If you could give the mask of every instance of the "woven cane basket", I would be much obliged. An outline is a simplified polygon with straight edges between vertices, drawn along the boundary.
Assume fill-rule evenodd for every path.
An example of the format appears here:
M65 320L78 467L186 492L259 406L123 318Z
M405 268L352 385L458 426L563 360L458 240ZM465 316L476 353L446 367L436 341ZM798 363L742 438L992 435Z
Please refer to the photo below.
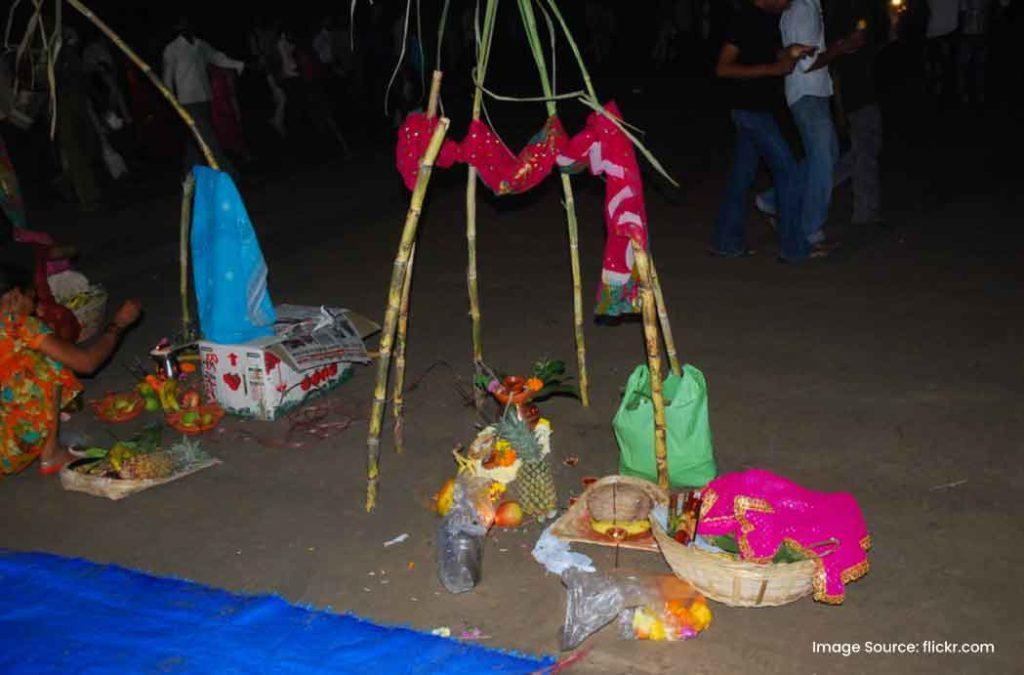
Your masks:
M668 564L677 576L689 582L706 596L727 605L739 607L760 607L784 605L795 601L811 593L815 564L811 559L791 563L761 564L742 561L726 554L715 554L682 544L669 537L652 517L652 532Z

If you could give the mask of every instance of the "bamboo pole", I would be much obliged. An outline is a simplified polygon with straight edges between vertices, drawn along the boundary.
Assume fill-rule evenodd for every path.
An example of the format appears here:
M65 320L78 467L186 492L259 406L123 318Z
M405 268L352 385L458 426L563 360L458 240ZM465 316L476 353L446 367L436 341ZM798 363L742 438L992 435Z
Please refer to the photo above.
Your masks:
M422 206L433 167L449 126L449 119L441 117L435 128L421 162L404 225L399 247L394 262L388 294L388 303L381 335L378 363L367 442L368 456L368 478L365 508L369 512L375 508L377 499L379 478L379 447L390 365L391 350L397 327L401 301L401 294L415 242Z
M150 66L144 61L104 22L79 0L67 0L68 4L81 14L102 32L142 71L156 88L168 101L192 133L208 164L211 168L219 170L219 166L210 148L203 138L191 116L153 72Z
M661 334L664 341L667 355L671 370L675 375L680 376L682 372L674 341L666 306L655 264L649 252L647 255L650 268L651 279L654 295L657 305L657 312L661 330Z
M409 260L403 284L397 331L395 358L395 379L392 398L392 410L394 418L394 438L396 453L404 453L404 389L406 358L406 350L411 282L416 246L414 241ZM434 70L427 110L427 118L436 118L443 73L439 70Z
M589 407L589 380L586 363L586 353L581 283L581 274L579 258L578 229L573 188L568 174L560 173L563 195L563 204L566 215L573 288L572 300L573 304L574 332L581 404L585 407ZM532 6L532 0L519 0L519 7L528 41L537 67L543 93L546 99L546 106L549 117L557 115L557 104L553 99L554 93L548 74L548 69L537 30L536 21Z
M466 203L467 285L471 323L472 347L474 371L478 378L483 372L482 320L479 297L477 263L477 220L477 195L478 171L470 164L467 173ZM482 86L484 82L488 65L498 0L487 0L482 33L479 40L476 69L474 71L475 88L472 109L472 121L479 121L482 109ZM474 387L474 403L478 412L484 410L485 396L480 387Z
M194 174L190 171L186 177L183 184L180 223L180 243L179 247L180 263L180 285L182 328L183 339L187 341L190 337L190 319L188 287L189 234L195 183Z
M669 487L667 460L667 440L665 406L662 388L663 382L661 370L660 342L658 332L658 322L652 278L652 269L646 252L636 240L631 240L640 281L640 292L645 340L651 386L651 395L654 409L655 441L655 457L657 469L658 484L661 489L667 491Z

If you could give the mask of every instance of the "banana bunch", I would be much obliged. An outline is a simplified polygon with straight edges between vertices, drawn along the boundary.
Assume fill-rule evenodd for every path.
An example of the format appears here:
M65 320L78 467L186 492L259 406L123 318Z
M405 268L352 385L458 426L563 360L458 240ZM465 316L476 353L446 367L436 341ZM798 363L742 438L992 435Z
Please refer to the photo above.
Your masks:
M137 454L136 450L126 443L117 442L110 450L107 454L107 460L115 471L120 472L123 465L126 461Z

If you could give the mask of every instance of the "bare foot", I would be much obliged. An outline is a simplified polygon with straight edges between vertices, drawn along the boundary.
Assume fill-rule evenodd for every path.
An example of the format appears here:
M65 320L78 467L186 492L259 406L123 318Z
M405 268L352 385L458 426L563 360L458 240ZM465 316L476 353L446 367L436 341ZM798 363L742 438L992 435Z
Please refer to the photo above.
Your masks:
M61 447L55 434L48 438L40 456L40 470L45 476L58 471L73 458L65 448Z

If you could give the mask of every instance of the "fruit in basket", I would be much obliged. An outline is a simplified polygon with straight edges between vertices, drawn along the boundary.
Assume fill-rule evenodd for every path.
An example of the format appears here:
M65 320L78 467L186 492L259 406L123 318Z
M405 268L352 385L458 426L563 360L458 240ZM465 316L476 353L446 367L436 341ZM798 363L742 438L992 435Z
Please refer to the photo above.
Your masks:
M93 402L92 406L98 418L106 422L123 422L133 419L141 413L145 406L144 400L135 391L130 392L110 393Z
M198 409L200 405L200 398L198 392L194 390L189 390L184 393L181 398L181 407L188 410Z
M505 501L496 510L493 524L498 527L511 528L519 527L522 524L524 516L522 509L518 503L514 501Z
M506 439L499 439L495 444L490 457L481 464L485 469L489 469L512 466L518 458L516 451Z
M496 426L496 434L499 439L499 444L503 440L509 443L523 462L517 474L513 487L518 502L525 514L542 519L557 508L557 498L552 470L534 433L525 421L520 419L516 411L510 408Z
M121 442L116 442L107 454L107 460L111 465L115 471L120 471L124 463L136 454L136 451L128 444Z
M174 472L174 462L171 456L164 452L155 452L151 453L140 454L129 457L122 462L119 471L122 479L155 479L169 477Z

